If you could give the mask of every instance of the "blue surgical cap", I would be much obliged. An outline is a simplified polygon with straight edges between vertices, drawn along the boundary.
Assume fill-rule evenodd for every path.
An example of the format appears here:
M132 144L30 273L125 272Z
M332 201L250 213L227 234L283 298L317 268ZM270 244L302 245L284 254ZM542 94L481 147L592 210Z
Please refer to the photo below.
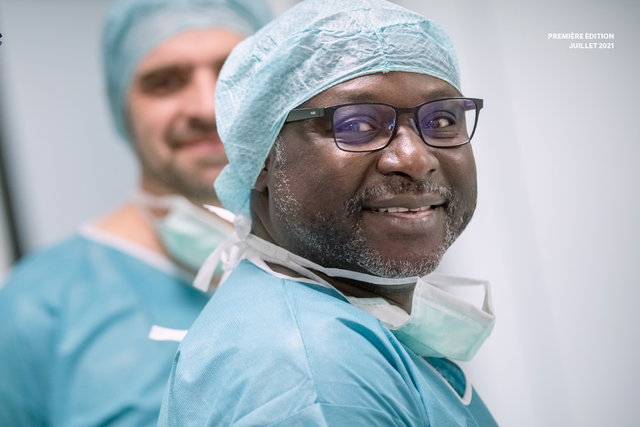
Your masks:
M127 123L127 95L137 67L143 58L164 41L186 30L212 28L222 28L247 36L251 35L271 19L271 12L265 0L122 0L116 2L109 11L103 35L103 64L110 107L116 128L120 136L129 142L129 133Z
M339 83L361 76L380 72L401 71L431 75L447 82L461 92L458 61L451 41L438 24L401 7L383 0L306 0L285 13L254 35L237 46L227 60L219 77L215 96L218 130L225 147L229 162L215 182L216 193L226 208L233 212L250 218L249 203L250 192L290 110L319 93Z

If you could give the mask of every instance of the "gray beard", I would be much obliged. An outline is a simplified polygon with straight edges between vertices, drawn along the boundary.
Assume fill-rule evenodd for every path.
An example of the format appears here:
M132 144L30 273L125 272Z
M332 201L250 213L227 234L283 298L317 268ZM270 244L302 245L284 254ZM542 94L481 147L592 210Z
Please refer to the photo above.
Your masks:
M318 214L311 220L304 217L304 210L299 202L292 197L289 185L289 178L278 165L285 160L276 148L276 184L273 195L276 217L284 224L291 239L297 241L305 250L299 255L323 266L343 268L350 266L349 270L360 271L386 278L399 278L415 276L423 276L432 272L439 264L445 252L462 232L471 219L473 212L458 213L459 202L448 188L434 185L428 182L412 183L404 181L393 181L389 185L364 191L351 198L345 207L346 218L362 216L362 207L368 199L389 193L414 192L419 194L430 193L440 194L447 202L445 208L445 237L436 250L427 254L418 262L412 262L385 258L377 251L369 247L363 235L360 221L355 221L350 230L345 231L337 218L331 218Z

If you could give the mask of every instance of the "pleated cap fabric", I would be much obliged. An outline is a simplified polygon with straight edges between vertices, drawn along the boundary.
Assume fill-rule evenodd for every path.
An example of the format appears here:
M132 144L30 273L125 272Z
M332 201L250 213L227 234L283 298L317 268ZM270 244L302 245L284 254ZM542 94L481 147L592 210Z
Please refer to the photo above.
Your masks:
M127 121L127 95L133 79L136 68L142 59L161 43L182 32L194 29L217 28L226 29L247 36L252 34L268 22L273 17L265 0L120 0L113 5L108 13L104 29L102 42L103 68L110 108L118 134L125 140L130 142Z
M249 218L249 195L289 111L315 95L339 83L361 76L381 72L402 71L426 74L442 79L461 91L458 61L451 41L439 25L418 14L384 0L306 0L288 11L237 46L227 60L219 78L216 91L216 106L218 130L225 147L229 162L215 182L216 193L226 208L236 214L241 214Z

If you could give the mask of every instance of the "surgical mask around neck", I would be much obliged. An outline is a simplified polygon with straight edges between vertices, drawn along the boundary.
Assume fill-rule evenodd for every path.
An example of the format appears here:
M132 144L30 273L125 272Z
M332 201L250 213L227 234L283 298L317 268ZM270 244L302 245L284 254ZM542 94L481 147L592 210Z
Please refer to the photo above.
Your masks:
M134 201L139 205L152 222L155 230L166 250L173 259L195 271L199 269L211 252L223 242L233 231L233 214L221 208L211 207L206 208L214 211L215 215L197 207L181 195L156 196L145 193L141 193L134 197ZM163 216L159 216L154 212L159 210L168 212ZM216 275L220 276L222 272L220 268Z
M392 305L383 298L362 298L346 297L351 304L373 315L386 324L395 336L404 344L421 357L445 357L460 361L470 361L491 333L495 323L495 317L492 305L489 282L448 276L433 273L417 280L413 296L411 314L406 313L402 308ZM484 286L485 295L482 309L440 289L448 286Z
M224 281L233 269L245 258L256 263L261 261L274 263L288 268L329 288L336 289L313 271L321 272L331 277L345 278L386 287L402 286L415 282L411 315L382 298L359 298L344 296L351 304L373 315L386 324L399 341L419 355L425 357L446 357L462 361L471 360L493 329L495 318L491 300L490 283L483 281L433 274L424 277L386 278L342 269L326 268L250 234L250 221L241 215L237 215L234 220L235 232L209 256L194 281L194 286L202 290L208 289L215 268L222 260L225 272L220 283ZM484 286L485 295L483 305L481 309L438 288L452 285L465 286Z

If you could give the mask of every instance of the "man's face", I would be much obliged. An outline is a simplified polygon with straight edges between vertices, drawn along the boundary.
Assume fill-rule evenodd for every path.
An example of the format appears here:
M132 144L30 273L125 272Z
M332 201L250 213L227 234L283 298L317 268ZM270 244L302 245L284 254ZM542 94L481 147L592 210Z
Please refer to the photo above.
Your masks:
M143 188L159 194L178 193L199 201L212 201L215 195L212 184L228 160L216 129L214 95L218 74L225 60L235 46L244 39L241 35L222 29L187 30L167 40L156 48L141 61L135 73L128 99L130 133L142 165Z
M276 243L293 252L327 267L343 268L388 277L402 277L427 274L435 268L446 250L462 231L472 217L476 203L476 171L472 149L469 144L454 148L434 148L426 145L410 123L411 114L398 116L397 133L387 147L379 151L359 153L341 151L334 143L330 122L323 117L285 124L272 154L268 174L268 232ZM456 89L442 80L426 75L402 72L392 72L361 77L332 87L304 103L303 107L325 107L342 104L376 102L402 107L412 107L431 100L460 96Z

